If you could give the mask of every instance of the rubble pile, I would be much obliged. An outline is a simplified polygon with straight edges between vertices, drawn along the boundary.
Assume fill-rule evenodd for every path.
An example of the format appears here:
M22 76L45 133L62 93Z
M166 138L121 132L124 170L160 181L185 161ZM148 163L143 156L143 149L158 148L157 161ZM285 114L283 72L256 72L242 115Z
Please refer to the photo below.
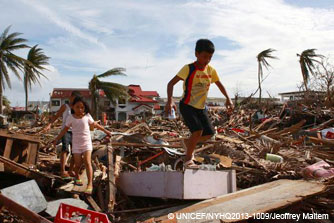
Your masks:
M0 132L0 163L5 165L4 171L36 180L48 201L66 198L75 198L83 200L95 211L106 213L112 222L131 222L150 212L183 205L188 206L194 204L194 200L187 200L152 198L129 197L119 183L120 174L130 172L164 172L183 171L183 164L184 150L181 144L181 139L189 136L189 132L180 119L167 120L159 116L155 116L145 122L110 123L106 128L113 133L112 137L107 136L102 132L96 129L92 134L94 151L92 157L94 172L94 190L92 196L84 195L85 185L80 187L71 182L65 182L59 176L59 160L60 144L56 148L48 147L50 141L54 139L61 127L61 122L56 123L52 131L46 134L40 132L43 126L43 121L36 123L32 128L22 125L12 126ZM275 208L271 212L282 213L287 212L294 213L313 212L329 214L330 219L334 219L333 203L334 193L333 181L334 171L334 112L313 106L307 106L297 103L293 106L280 108L252 109L244 107L235 110L233 114L228 114L226 110L218 107L209 109L209 114L217 134L208 141L199 144L195 151L195 162L200 165L200 169L213 171L228 170L236 170L236 185L238 190L245 189L282 179L315 181L326 185L326 190L321 193L306 198L299 202ZM7 212L13 210L1 209L0 222L23 222ZM34 155L32 142L38 139L39 144ZM40 214L51 221L54 217L44 211ZM26 149L20 151L18 144L19 139L22 145L27 144ZM81 177L85 183L86 174L83 167Z

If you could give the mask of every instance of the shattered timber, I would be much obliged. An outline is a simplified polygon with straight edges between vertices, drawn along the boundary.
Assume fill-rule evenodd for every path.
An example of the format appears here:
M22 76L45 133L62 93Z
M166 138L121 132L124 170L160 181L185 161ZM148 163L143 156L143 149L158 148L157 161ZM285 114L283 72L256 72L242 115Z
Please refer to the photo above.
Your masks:
M240 213L237 218L225 218L209 220L212 222L296 222L292 217L283 221L254 217L270 213L282 216L305 216L298 222L334 222L334 111L296 103L288 109L268 106L261 110L245 105L237 109L229 116L223 108L211 108L209 112L217 134L208 141L197 146L195 153L195 162L200 165L200 169L183 169L184 150L180 141L190 134L180 119L168 120L155 116L143 122L113 122L105 127L114 134L111 138L98 130L92 131L94 150L92 156L94 175L94 189L91 196L84 193L87 181L85 167L81 167L81 178L84 186L75 186L73 181L65 181L60 176L59 144L56 148L46 146L60 130L61 122L55 123L56 127L48 134L39 133L47 117L42 117L31 126L27 123L12 125L0 131L0 222L59 222L59 210L72 207L84 214L87 209L92 215L107 216L110 222L209 222L205 219L189 220L175 217L193 213ZM79 222L90 222L84 218Z

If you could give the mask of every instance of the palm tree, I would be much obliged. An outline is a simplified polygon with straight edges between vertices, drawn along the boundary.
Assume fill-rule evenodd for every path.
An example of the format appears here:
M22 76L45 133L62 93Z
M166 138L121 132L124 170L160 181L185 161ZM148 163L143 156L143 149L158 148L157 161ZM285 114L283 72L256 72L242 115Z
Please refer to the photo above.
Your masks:
M40 71L47 70L44 66L49 64L48 61L50 58L46 56L43 52L41 48L38 48L38 45L36 45L30 49L27 56L27 59L24 65L24 79L25 101L25 106L26 112L28 109L28 89L32 90L31 89L32 84L36 84L37 82L40 86L41 85L39 80L41 77L48 78Z
M303 78L303 80L304 86L306 91L308 91L308 87L309 73L314 74L314 71L315 67L314 62L320 63L319 61L314 58L322 58L323 56L319 54L316 54L315 51L317 49L306 49L308 50L304 50L301 54L297 54L298 58L299 56L299 61Z
M111 76L120 75L126 76L127 75L122 72L126 72L124 68L114 68L112 69L107 71L99 75L94 75L92 79L90 80L89 84L89 88L91 92L92 96L92 112L95 119L97 118L98 101L99 95L99 90L103 90L105 94L111 102L115 103L115 99L119 99L122 98L124 99L128 97L127 88L127 87L117 83L100 81L100 78L103 78Z
M21 70L25 61L24 59L14 54L13 55L13 51L24 48L28 48L28 46L24 44L27 40L22 38L17 37L22 34L16 32L9 34L10 25L8 26L0 36L0 114L4 113L2 108L3 102L3 91L5 88L5 82L9 88L11 88L11 84L9 75L8 70L9 69L21 80L18 70Z
M271 55L272 52L277 51L274 49L268 48L270 49L265 50L261 52L257 55L258 67L258 80L259 98L259 103L261 103L262 91L261 85L263 77L263 66L267 69L272 66L267 62L268 57L269 58L273 59L277 59L277 57Z

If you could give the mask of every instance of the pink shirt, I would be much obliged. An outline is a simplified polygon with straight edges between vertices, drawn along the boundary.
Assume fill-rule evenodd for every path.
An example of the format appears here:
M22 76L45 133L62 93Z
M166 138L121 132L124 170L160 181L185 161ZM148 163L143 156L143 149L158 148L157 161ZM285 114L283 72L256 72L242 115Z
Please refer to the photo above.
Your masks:
M90 114L86 114L85 116L80 119L75 118L73 115L69 115L66 120L66 126L68 127L72 127L72 150L73 154L80 154L86 151L94 149L92 147L92 142L90 133L90 129L89 125L93 123L94 123L94 121Z

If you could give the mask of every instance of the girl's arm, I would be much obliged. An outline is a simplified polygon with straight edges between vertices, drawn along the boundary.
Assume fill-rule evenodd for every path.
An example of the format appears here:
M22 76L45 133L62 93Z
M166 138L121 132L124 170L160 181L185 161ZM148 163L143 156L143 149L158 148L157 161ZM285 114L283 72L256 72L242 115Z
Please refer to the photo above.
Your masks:
M107 130L102 126L100 125L96 122L95 121L92 125L98 129L102 131L108 135L111 136L111 132Z
M64 128L59 134L52 142L53 145L56 146L56 143L63 137L70 127L65 126Z

